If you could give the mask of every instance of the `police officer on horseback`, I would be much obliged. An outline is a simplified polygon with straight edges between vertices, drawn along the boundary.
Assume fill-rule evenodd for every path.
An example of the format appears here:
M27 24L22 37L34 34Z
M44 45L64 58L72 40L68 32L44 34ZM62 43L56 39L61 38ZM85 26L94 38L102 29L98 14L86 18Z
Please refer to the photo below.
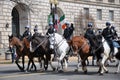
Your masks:
M37 37L41 36L41 33L38 32L38 29L37 24L34 29L34 32L33 37Z
M113 40L114 34L112 30L111 23L110 22L106 22L106 28L104 28L102 34L103 36L107 41L110 46L111 50L111 54L112 56L114 52L114 48L112 40Z
M56 30L53 25L53 22L50 22L49 24L49 28L46 34L48 36L50 43L50 49L54 49L54 45L55 41L54 36L56 34L53 34L57 31Z
M74 29L73 23L71 23L71 25L67 22L64 24L66 25L66 29L64 31L63 36L66 40L70 40L71 37L73 33Z
M22 37L24 38L24 37L28 39L29 41L31 37L31 33L29 29L29 26L25 26L25 32L24 32Z
M85 39L86 37L89 41L90 45L90 50L91 52L89 53L93 54L94 47L93 44L94 46L93 39L95 36L95 34L92 27L93 27L93 24L92 23L88 23L88 26L84 36L85 36Z
M46 35L50 36L48 35L52 34L56 32L56 30L53 25L53 22L50 22L49 24L49 28L46 34Z

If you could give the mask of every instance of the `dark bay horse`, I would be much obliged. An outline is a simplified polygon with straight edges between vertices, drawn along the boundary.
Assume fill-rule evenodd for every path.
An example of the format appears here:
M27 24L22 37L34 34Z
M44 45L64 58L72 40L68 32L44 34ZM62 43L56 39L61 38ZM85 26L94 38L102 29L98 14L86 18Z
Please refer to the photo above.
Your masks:
M33 52L34 52L33 57L35 56L39 56L41 61L42 59L44 62L44 69L47 70L49 61L50 61L51 56L50 56L52 51L51 51L49 47L50 43L49 42L48 37L44 36L35 36L37 37L32 37L31 41L30 42L30 51ZM37 55L34 54L37 53Z
M81 58L82 68L85 74L86 72L87 74L86 61L90 54L89 51L90 53L90 47L86 38L82 35L79 36L76 36L72 37L71 41L69 41L70 46L72 46L74 52L79 54L80 58ZM78 62L78 64L79 64L79 63ZM77 68L78 70L78 67Z

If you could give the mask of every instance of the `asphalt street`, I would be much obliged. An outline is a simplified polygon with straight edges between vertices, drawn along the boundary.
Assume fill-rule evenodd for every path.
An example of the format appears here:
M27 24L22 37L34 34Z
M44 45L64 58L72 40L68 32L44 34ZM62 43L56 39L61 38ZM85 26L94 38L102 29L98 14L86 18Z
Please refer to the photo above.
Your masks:
M16 65L17 64L0 64L0 80L120 80L120 73L116 74L114 73L116 70L115 64L111 64L109 65L111 66L107 67L109 71L109 73L105 73L105 74L101 76L97 73L98 69L98 66L92 66L90 65L86 68L88 68L88 74L84 74L82 70L81 65L79 71L77 72L73 71L76 69L77 61L71 61L68 63L68 67L67 71L60 73L61 72L56 72L52 71L51 67L49 65L48 71L40 72L39 64L37 63L36 62L37 68L37 72L31 71L33 72L20 72Z

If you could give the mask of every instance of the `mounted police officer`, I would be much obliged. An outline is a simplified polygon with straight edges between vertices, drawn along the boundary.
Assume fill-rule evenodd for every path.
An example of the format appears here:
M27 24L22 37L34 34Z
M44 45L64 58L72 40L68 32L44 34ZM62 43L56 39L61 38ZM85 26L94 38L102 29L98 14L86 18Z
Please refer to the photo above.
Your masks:
M31 33L29 29L29 26L25 26L25 32L24 32L22 37L24 38L24 37L28 39L29 41L31 37Z
M37 25L36 27L35 25L33 37L38 37L42 35L38 32L38 30Z
M112 31L111 24L110 22L106 22L106 28L104 28L102 34L103 36L107 41L110 46L111 50L111 55L113 55L114 51L113 41L112 43L113 37L114 35Z
M94 47L93 44L94 46L93 39L95 36L95 34L92 27L93 27L93 24L92 23L88 23L88 26L84 36L85 36L85 39L86 37L89 41L90 45L90 50L91 52L89 53L93 54Z
M50 22L49 25L50 28L48 30L46 34L47 35L48 35L50 43L50 49L54 49L54 42L55 44L54 34L56 31L53 25L53 22Z
M70 39L69 32L69 23L67 22L65 23L66 27L64 31L63 36L66 40L69 40Z
M70 40L71 37L73 33L74 29L73 23L71 23L71 25L67 22L65 23L66 27L64 31L63 36L66 40Z

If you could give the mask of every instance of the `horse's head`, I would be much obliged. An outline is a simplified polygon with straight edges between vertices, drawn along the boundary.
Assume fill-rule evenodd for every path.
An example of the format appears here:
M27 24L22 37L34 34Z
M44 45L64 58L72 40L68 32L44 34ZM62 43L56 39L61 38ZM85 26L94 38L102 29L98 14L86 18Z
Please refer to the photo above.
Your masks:
M80 46L81 46L83 42L82 38L81 38L78 36L74 36L70 42L69 41L69 45L71 45L75 53L76 52L77 52Z
M16 43L13 35L8 35L9 39L9 47L11 47L15 46L15 42Z
M74 36L69 44L71 45L75 53L79 51L80 50L85 51L86 49L86 54L89 50L89 46L87 42L87 41L86 37L85 39L83 35L79 36Z
M9 47L11 47L11 48L15 46L20 49L21 52L23 49L23 45L21 41L16 37L12 35L7 37L9 37Z

